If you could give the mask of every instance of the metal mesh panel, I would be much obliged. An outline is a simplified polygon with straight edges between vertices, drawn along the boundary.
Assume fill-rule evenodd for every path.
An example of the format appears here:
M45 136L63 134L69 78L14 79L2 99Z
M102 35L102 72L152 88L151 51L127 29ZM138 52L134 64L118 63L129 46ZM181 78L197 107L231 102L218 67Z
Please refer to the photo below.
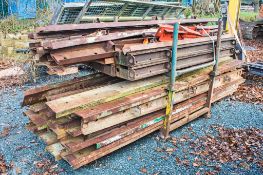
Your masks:
M160 18L169 17L176 18L178 13L177 9L184 8L177 5L169 5L163 3L167 1L155 2L145 2L126 0L90 0L85 12L81 15L81 11L85 4L86 3L68 3L62 6L56 16L57 20L51 20L56 24L66 24L79 22L83 23L84 22L93 22L97 20L105 22L108 22L116 20L122 21L135 20L148 20L154 17L162 17ZM174 1L173 3L179 4ZM77 18L80 16L79 20Z
M119 11L121 10L124 4L124 3L111 2L103 1L99 1L97 2L93 2L89 7L85 15L90 16L117 16Z
M77 8L73 9L65 9L62 13L60 21L57 23L62 24L68 24L73 23L76 18L80 12L81 10L81 8Z

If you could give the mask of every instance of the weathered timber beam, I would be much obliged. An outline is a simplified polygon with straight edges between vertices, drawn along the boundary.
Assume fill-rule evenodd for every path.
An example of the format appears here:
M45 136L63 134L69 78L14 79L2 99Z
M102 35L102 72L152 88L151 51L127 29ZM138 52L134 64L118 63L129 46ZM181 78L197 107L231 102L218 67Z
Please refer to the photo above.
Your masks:
M86 92L80 93L72 96L66 97L56 100L47 103L47 104L51 109L51 110L58 115L55 115L61 117L75 112L79 110L88 108L97 104L109 101L126 96L130 94L138 92L155 87L155 86L159 86L166 83L164 82L168 79L164 76L159 76L157 77L153 77L148 79L147 82L143 81L131 82L128 83L127 81L108 86L104 88L103 87ZM232 70L239 66L241 62L237 61L220 65L219 69L223 71L223 70L227 71ZM124 92L120 94L120 92L122 88ZM207 67L206 71L210 71L209 67L208 69ZM106 93L102 94L101 93L102 91ZM138 89L134 89L135 86ZM119 94L115 96L114 95L114 94ZM205 70L201 71L204 72Z
M75 90L66 92L64 93L57 94L48 96L46 96L46 100L49 101L55 100L60 98L76 94L90 90L94 88L97 88L112 84L113 84L123 81L123 80L115 78L109 78L108 80L108 78L104 80L104 83L96 83L96 82L95 80L93 86L91 83L87 88L83 87L80 89ZM100 81L102 80L97 80Z
M119 111L121 111L129 108L133 106L129 102L131 99L133 104L137 103L144 98L154 98L157 92L158 93L162 94L163 93L163 89L161 88L157 88L160 90L153 90L155 89L145 91L137 94L142 94L140 95L134 94L134 96L139 97L141 98L132 98L133 95L124 97L115 101L107 102L108 103L103 103L93 107L78 111L73 114L77 115L87 122L99 119L105 117ZM179 77L177 82L174 88L178 90L176 91L181 91L187 89L187 88L206 81L209 80L209 73L210 73L212 69L211 68L207 68L199 72L194 72L191 74L186 75L188 76L183 76ZM235 70L235 69L240 67L242 62L234 60L229 62L221 64L219 70L219 74L223 74L230 71Z
M76 121L69 119L71 118L60 118L62 119L57 119L54 121L45 121L47 122L49 127L56 135L58 139L61 139L67 137L68 129L72 127L76 127L80 125L80 124L77 119ZM203 92L207 92L208 90L201 91L197 90L200 88L193 89L189 87L191 89L190 90L178 93L175 95L180 97L180 100L176 99L176 103L187 100L187 102L191 102L191 98L195 97ZM237 84L234 82L240 80L240 75L235 77L239 80L231 79L228 76L233 72L231 72L226 75L217 78L222 79L220 81L226 80L223 85L220 86L221 89L224 90L224 87L229 86L229 84ZM150 103L145 103L148 108L147 107L148 112L144 113L140 113L140 116L146 114L153 112L151 111L156 111L165 107L165 105L161 106L163 107L158 107L154 109L148 109L152 107L151 106ZM153 104L165 104L165 102L160 103L157 101L161 99L157 99ZM81 132L80 131L78 135L74 135L74 137L81 136ZM133 111L132 115L136 118L137 116ZM128 113L124 111L124 112L125 113L121 112L126 118L126 113ZM112 115L117 116L119 115L118 111L116 114L112 114ZM143 109L143 105L140 105L139 109ZM106 129L104 129L105 131L100 133L107 133ZM234 74L235 72L238 73L238 71L236 71L232 73ZM164 102L167 99L163 98ZM206 83L206 86L208 86L208 83ZM109 118L105 118L108 120L109 122ZM118 118L124 118L122 117L124 116L120 117ZM116 126L118 125L117 123Z
M111 77L98 73L97 74L89 75L84 77L76 78L72 80L66 81L62 83L57 84L53 84L33 89L28 89L30 90L25 91L24 95L23 106L27 105L31 105L37 103L45 101L46 97L49 96L67 92L74 90L80 89L84 87L91 87L95 88L96 86L94 85L103 84L107 85L107 81L112 79Z
M93 151L86 152L86 153L87 154L82 154L76 153L62 157L75 169L76 169L102 157L131 143L155 131L160 129L162 126L162 121L160 124L158 123L144 129L140 131L134 133L130 135L112 143L100 149ZM188 116L188 120L191 119L199 117L207 111L201 109L202 112L198 111ZM186 122L177 122L177 127L179 127L179 123L181 123L181 127ZM224 94L224 97L230 95L228 94ZM83 150L82 153L85 153ZM177 116L177 118L181 118L179 117Z
M106 117L117 112L121 111L134 107L151 100L157 99L166 95L165 88L154 88L156 89L146 90L146 91L130 95L110 102L101 104L87 109L78 111L74 113L76 115L82 118L85 123L92 121L98 120L98 119Z
M101 148L97 150L101 150L99 151L93 149L95 148L87 148L80 152L83 153L77 157L78 153L72 154L72 155L68 153L64 154L63 155L64 149L64 148L60 143L56 143L46 148L48 151L52 152L52 154L57 158L55 159L60 159L62 155L71 165L75 166L75 164L73 164L73 160L76 164L76 162L79 162L84 155L86 161L81 166L99 158L93 159L93 155L92 157L93 151L95 151L97 155L97 153L102 151L103 153L105 149ZM229 83L223 86L216 89L215 92L216 92L213 101L214 102L232 93L236 90L238 86L238 82L236 82L231 84ZM185 124L186 122L184 121L191 121L192 118L197 118L195 117L190 117L194 115L189 116L189 112L195 112L193 111L188 111L187 113L183 113L183 116L187 116L187 120L185 117L182 121L179 115L182 111L178 105L174 113L176 117L172 120L177 122L171 125L176 127L174 129L182 125L180 125L180 123ZM64 140L66 141L62 141L63 145L71 145L69 144L73 141L72 140ZM74 141L76 143L80 142L83 140L80 138L76 138ZM154 126L151 125L147 125L147 123L145 123L144 127L149 128ZM193 102L193 98L190 102L188 99L185 105L190 104L188 103ZM120 141L116 141L112 143L108 143L111 145L113 144L115 145ZM159 114L155 116L157 117L155 118L161 118L157 116L163 116L161 115L163 114ZM152 130L152 132L159 129L161 128L155 128L155 130ZM109 147L108 146L108 145L105 145L107 151ZM55 139L52 139L48 138L49 142ZM162 126L162 122L160 122L160 127ZM242 79L239 83L240 83L244 82L243 81ZM131 134L137 134L133 132L132 132ZM83 147L79 148L83 150ZM52 138L54 135L51 134ZM230 85L232 89L229 88ZM87 163L88 159L89 156L89 162L88 161ZM109 151L107 154L110 153ZM89 155L88 157L85 156ZM122 137L121 140L123 139ZM74 167L77 168L79 167Z
M166 105L167 101L166 96L161 98L154 100L148 102L131 108L122 112L117 113L101 119L87 123L82 122L81 129L83 135L87 135L100 130L113 126L117 124L125 122L142 116L155 111L162 109L166 107ZM174 96L174 103L178 103L185 100L208 91L209 89L209 82L204 83L193 88L190 88L181 92L176 92ZM215 87L215 88L219 87L228 82L233 81L240 79L241 75L241 71L234 71L218 77L216 78ZM224 81L227 80L229 81Z
M157 77L152 77L150 78L146 81L139 81L130 83L124 82L122 82L95 89L66 97L64 97L60 99L52 101L46 103L49 108L54 112L57 118L65 116L71 114L76 111L82 109L99 104L105 102L114 100L125 96L131 94L135 93L149 89L159 86L160 86L166 83L167 79L165 76L159 76Z
M124 133L129 132L129 130L137 128L143 128L148 127L147 123L152 121L156 119L156 115L150 115L150 114L143 117L141 117L133 121L123 125L121 127L110 130L109 131L95 137L89 138L80 142L73 141L66 143L68 144L62 144L71 152L75 152L90 146L104 141L119 135L120 134ZM206 94L203 94L196 97L190 99L181 103L176 105L174 108L174 114L176 114L180 112L184 112L190 109L187 108L193 106L193 104L197 103L201 100L205 105L205 100ZM160 112L156 112L159 116L162 116L163 111L158 111ZM161 121L162 120L164 119L161 117ZM185 110L180 110L183 109ZM156 123L151 123L154 124Z

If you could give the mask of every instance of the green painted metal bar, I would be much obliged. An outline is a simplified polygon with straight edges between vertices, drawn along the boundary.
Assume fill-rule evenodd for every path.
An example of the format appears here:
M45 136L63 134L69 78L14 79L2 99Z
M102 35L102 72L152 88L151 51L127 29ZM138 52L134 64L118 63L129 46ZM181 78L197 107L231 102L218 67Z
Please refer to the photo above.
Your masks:
M144 14L143 13L142 19L144 19L148 14L154 7L155 6L150 6Z
M178 39L179 27L179 23L175 23L174 25L173 36L172 56L171 65L171 69L170 84L168 88L168 100L166 110L166 116L164 121L163 134L164 139L167 139L169 136L170 128L170 124L172 115L173 103L174 100L173 99L175 88L174 90L176 76L177 76L176 66L177 62L177 55Z
M77 17L74 22L76 24L80 23L81 20L84 15L87 11L93 0L87 0L81 11Z

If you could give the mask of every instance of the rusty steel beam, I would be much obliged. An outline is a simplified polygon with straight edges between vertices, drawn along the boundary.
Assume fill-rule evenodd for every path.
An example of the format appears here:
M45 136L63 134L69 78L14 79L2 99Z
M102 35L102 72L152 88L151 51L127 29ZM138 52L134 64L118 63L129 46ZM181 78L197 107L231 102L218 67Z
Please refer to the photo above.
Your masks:
M133 81L153 76L158 75L169 72L170 70L169 60L164 58L163 61L158 62L154 62L150 64L147 65L147 64L135 67L130 67L118 65L105 65L98 63L92 63L88 65L90 65L97 70L114 77L117 77L132 81ZM179 59L177 65L177 70L179 71L183 71L187 69L192 67L209 63L213 63L214 59L213 57L213 53L209 53L209 54L200 55L196 56L193 55L193 56L189 58ZM230 49L222 51L222 53L221 58L230 57L234 55L233 51L231 50L234 48L230 48ZM145 56L149 59L153 58L154 57L150 57L148 58L146 54ZM136 56L132 58L136 59ZM166 58L168 58L167 55Z
M135 54L141 53L141 55L145 55L145 60L148 60L148 62L161 61L166 60L167 63L170 55L165 55L170 51L171 47L167 45L163 46L162 44L158 43L151 43L147 45L141 45L142 49L137 48L137 46L141 40L140 38L136 39L130 39L122 41L115 41L111 44L108 42L86 46L81 46L74 48L63 49L55 50L51 52L51 57L55 60L58 65L67 65L83 63L99 59L113 57L114 57L117 50L124 50L119 53L116 58L116 64L124 65L126 66L133 63L129 63L130 58L132 54L137 55ZM195 46L198 49L203 49L203 52L195 50L192 54L201 54L208 51L210 47L210 53L212 50L211 46L212 42L209 38L200 38L202 39L191 40L191 42L180 42L178 46L182 53L179 52L179 57L184 57L189 56L190 52L194 50ZM231 40L234 44L233 38L229 36L225 36L223 40L225 47L231 47ZM131 48L136 47L137 49L133 51L128 49L125 45L126 44ZM150 58L149 54L156 55ZM183 50L184 47L187 50ZM135 62L140 60L134 60ZM124 47L124 49L121 48Z
M51 25L43 27L40 27L36 29L36 33L42 34L43 33L50 33L55 32L59 33L67 31L72 31L77 30L75 31L88 30L100 29L119 28L135 27L144 26L157 26L163 24L173 24L177 22L181 24L196 24L212 22L216 22L219 20L217 19L210 18L208 19L188 19L168 20L159 20L143 21L139 21L119 22L115 22L101 23L81 24L73 24L55 25Z
M102 42L103 43L92 44L60 49L51 51L50 54L51 56L55 61L58 65L69 65L74 64L85 63L94 60L102 59L107 58L114 57L116 51L121 50L124 45L127 44L136 44L141 43L143 42L143 38L132 38L134 39L115 40L114 42L110 41Z
M159 62L163 61L167 62L170 60L171 56L171 47L157 47L155 48L138 50L136 51L122 52L118 52L118 54L116 54L116 64L122 65L124 66L131 67L140 66L146 64L150 64L154 62ZM213 43L210 39L210 41L201 41L198 39L194 39L190 41L192 42L185 44L184 42L183 44L179 42L178 49L178 56L177 60L183 60L181 59L207 54L212 53L214 52ZM221 50L234 49L235 45L235 40L231 37L224 39Z
M45 49L55 50L58 49L69 47L86 44L90 44L108 41L111 41L124 39L132 37L143 36L141 35L148 36L154 36L157 31L157 29L142 29L144 30L140 30L128 31L124 32L110 33L105 35L99 36L83 36L75 38L72 38L64 40L54 40L43 42L42 45L44 48Z
M155 131L160 129L162 126L162 122L160 122L152 125L136 132L132 133L131 134L105 146L99 149L85 152L85 149L81 151L83 153L82 156L76 156L75 154L71 154L64 156L62 156L68 163L76 169L102 157L131 143ZM173 123L172 124L172 129L175 129L180 126L191 121L196 118L199 117L207 112L207 110L203 110L206 108L202 108L196 112L192 111L189 116L188 114L184 119L181 115L180 117L180 113L174 115L173 117L179 118L179 120L177 120ZM227 92L222 91L223 95L219 97L215 96L214 101L216 101L231 94L231 92L225 91ZM153 113L152 115L155 115L156 118L161 117L165 114L161 115L157 113ZM184 112L182 115L185 116Z
M172 42L157 42L155 43L142 44L130 45L124 46L122 50L125 55L130 52L143 51L145 51L153 49L170 48L172 47ZM212 39L214 41L216 41L216 37L214 36L210 37L203 37L194 39L180 40L178 42L178 48L191 46L200 45L200 43L206 44L208 43L212 43ZM235 39L233 35L225 34L226 35L222 35L222 41L233 40L233 44L235 44Z

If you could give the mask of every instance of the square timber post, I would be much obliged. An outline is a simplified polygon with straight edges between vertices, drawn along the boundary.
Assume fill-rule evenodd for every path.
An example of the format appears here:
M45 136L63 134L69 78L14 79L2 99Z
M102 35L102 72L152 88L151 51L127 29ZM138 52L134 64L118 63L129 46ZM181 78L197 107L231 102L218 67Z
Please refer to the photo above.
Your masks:
M179 23L175 23L174 25L173 34L173 42L172 51L171 70L170 83L168 87L168 98L166 110L166 117L165 115L163 130L162 135L166 140L169 136L170 128L172 114L173 112L174 94L175 88L174 90L175 85L175 81L177 74L176 70L177 60L177 55L178 39L179 27Z

